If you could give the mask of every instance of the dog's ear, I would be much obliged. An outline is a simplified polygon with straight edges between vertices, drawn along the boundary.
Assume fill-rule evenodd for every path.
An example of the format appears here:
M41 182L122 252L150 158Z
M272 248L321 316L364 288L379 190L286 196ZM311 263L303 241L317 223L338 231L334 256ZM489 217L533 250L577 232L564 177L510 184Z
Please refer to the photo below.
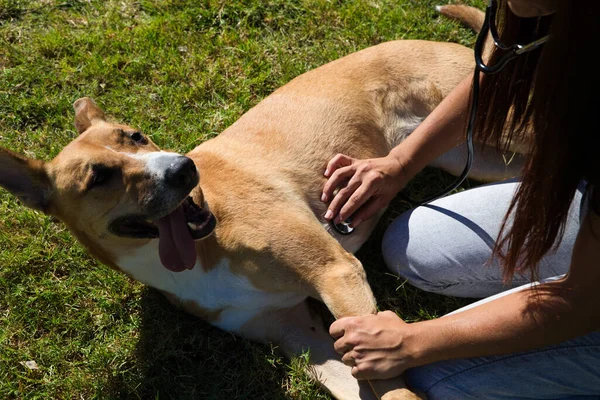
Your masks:
M44 162L39 160L27 158L0 147L0 185L17 197L28 207L45 212L48 209L51 191L51 187L50 180L46 171Z
M101 121L105 121L105 114L90 97L84 97L75 101L73 105L75 112L75 126L79 134L81 134L94 124Z

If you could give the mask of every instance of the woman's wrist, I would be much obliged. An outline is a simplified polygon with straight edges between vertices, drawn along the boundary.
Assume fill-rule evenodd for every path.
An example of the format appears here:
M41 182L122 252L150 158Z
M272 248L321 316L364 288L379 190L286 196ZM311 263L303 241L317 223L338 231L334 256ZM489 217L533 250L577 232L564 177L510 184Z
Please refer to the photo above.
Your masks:
M439 349L440 330L436 329L435 327L429 326L431 321L423 321L409 324L409 328L404 340L403 345L410 356L409 364L410 368L424 365L439 361L445 360Z
M423 167L420 164L416 158L412 156L410 151L405 151L401 145L392 150L387 157L398 166L397 175L398 181L402 183L401 186L402 187L421 171Z

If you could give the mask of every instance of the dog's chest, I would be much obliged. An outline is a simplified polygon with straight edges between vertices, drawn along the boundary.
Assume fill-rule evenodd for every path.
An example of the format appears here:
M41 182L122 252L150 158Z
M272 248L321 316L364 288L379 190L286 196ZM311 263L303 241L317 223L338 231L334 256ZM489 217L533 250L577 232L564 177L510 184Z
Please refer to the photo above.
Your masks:
M306 297L294 293L268 292L255 288L247 277L232 273L229 259L223 259L209 271L205 271L198 260L193 269L180 272L174 272L167 269L160 263L158 252L158 241L154 240L129 255L120 257L117 261L117 265L125 272L129 274L135 279L145 284L176 296L182 302L191 302L205 311L214 315L219 315L216 319L208 322L218 327L230 331L237 331L247 322L255 316L267 309L292 307L302 301Z
M340 244L346 251L353 254L357 252L363 244L368 238L371 232L374 225L370 220L359 227L352 233L348 235L342 235L336 232L335 230L329 222L322 223L322 225L326 231L328 231ZM373 226L366 226L371 225Z

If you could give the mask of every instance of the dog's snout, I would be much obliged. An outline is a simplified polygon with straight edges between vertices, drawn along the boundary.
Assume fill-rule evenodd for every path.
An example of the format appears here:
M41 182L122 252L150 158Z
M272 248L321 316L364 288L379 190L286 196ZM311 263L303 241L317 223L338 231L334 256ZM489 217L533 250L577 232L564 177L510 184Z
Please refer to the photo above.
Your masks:
M190 158L183 156L179 157L171 163L165 172L165 182L175 188L191 188L197 184L198 178L198 173L195 164Z

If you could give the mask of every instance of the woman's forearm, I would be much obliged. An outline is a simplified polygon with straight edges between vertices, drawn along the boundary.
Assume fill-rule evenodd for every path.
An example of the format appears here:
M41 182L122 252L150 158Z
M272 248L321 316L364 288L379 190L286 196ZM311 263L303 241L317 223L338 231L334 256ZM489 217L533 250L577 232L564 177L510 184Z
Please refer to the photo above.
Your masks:
M582 221L573 250L568 275L562 279L512 291L441 318L408 324L390 310L373 315L342 318L331 324L330 333L336 339L335 350L343 355L342 361L354 365L352 374L360 379L383 379L399 375L409 368L445 360L505 354L534 349L600 330L600 269L597 264L600 259L600 215L590 211Z
M413 348L417 365L449 359L495 355L528 350L556 343L600 329L600 293L598 289L600 282L600 269L597 264L600 257L600 216L590 212L583 222L574 245L569 273L561 280L540 284L533 289L529 288L518 291L463 311L434 320L412 324L407 344Z
M407 344L415 347L417 365L451 359L497 355L533 349L570 339L591 332L595 323L594 314L589 312L589 305L575 297L571 297L561 281L538 285L537 289L525 289L458 313L434 320L414 323Z
M464 141L468 114L468 109L472 79L472 75L470 73L427 117L406 140L392 150L389 155L396 158L403 167L405 176L411 178L442 154L458 145Z

